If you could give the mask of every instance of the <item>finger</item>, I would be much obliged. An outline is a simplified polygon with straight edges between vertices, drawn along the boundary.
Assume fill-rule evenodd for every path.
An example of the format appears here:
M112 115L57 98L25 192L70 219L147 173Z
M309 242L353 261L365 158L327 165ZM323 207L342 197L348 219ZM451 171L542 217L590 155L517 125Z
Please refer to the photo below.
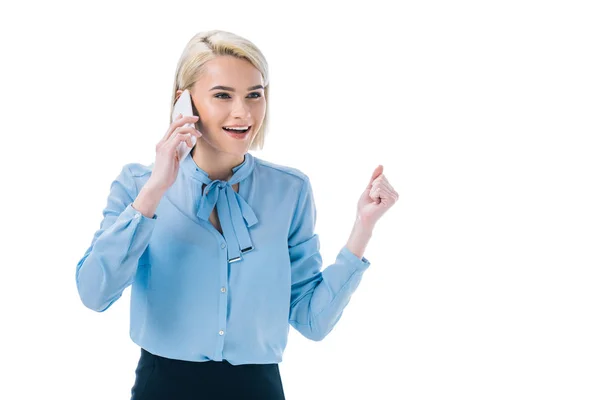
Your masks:
M369 192L369 198L377 204L379 204L381 201L380 194L377 188L372 188Z
M379 165L374 171L372 175L368 187L367 185L367 189L371 189L373 185L374 180L380 176L383 172L383 166L381 165Z
M195 129L195 125L199 117L195 116L186 116L176 120L172 123L166 136L166 141L170 137L177 131L181 131L187 128L191 128Z
M395 192L395 191L391 184L385 176L383 174L374 180L373 185L374 186L381 184L382 185L389 189L391 192Z
M371 184L371 188L381 186L383 186L389 189L389 190L393 190L390 183L387 181L383 175L380 175L379 177L374 180Z
M378 189L383 192L387 193L391 196L394 197L398 197L398 194L388 182L381 181L377 181L372 187L372 191Z
M185 141L187 143L188 147L192 147L191 134L187 133L178 133L174 135L167 141L167 150L170 154L175 151L178 146L180 143Z
M170 138L177 128L183 127L183 125L190 123L195 126L195 123L198 121L199 117L197 116L186 116L184 117L179 117L173 121L171 125L169 127L162 140L167 140Z
M182 133L186 134L188 133L193 135L199 138L201 135L202 137L202 133L193 127L179 127L181 128L177 128L176 131L178 133Z
M373 189L373 194L371 197L374 201L379 198L379 201L385 205L393 204L394 203L398 200L398 196L392 192L383 187L378 187Z
M377 184L382 183L386 181L387 181L384 175L382 174L375 178L376 179L372 180L371 184L374 186Z
M389 191L393 193L394 192L395 192L394 188L392 186L389 182L385 181L381 181L381 186L385 188Z
M386 201L390 200L393 204L394 203L398 200L399 196L398 194L385 188L382 188L380 194L381 197Z
M372 200L377 201L380 199L382 195L382 191L381 186L377 185L375 185L370 189L369 194L369 196Z
M389 181L385 175L386 174L382 174L375 180L379 180L386 183L387 184L391 187L391 183L390 185Z
M171 126L177 128L175 127L180 127L184 125L189 123L194 124L198 121L199 117L194 115L192 116L185 116L177 119L172 122Z
M201 133L193 127L177 127L173 132L170 137L165 140L165 142L169 142L171 138L175 137L179 134L183 134L189 136L195 136L198 138L203 135Z
M165 133L165 134L161 140L162 141L166 141L171 135L175 129L173 126L174 122L178 121L179 120L184 117L183 116L182 113L179 113L176 117L171 123Z
M397 194L397 193L390 183L382 180L378 181L372 186L376 188L381 188L381 190L384 190L392 194Z

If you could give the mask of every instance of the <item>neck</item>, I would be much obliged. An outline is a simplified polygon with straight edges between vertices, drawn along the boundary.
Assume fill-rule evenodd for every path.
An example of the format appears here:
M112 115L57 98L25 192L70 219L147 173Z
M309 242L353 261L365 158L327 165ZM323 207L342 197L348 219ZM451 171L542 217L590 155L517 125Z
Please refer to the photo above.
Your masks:
M239 156L217 151L202 140L198 140L196 144L192 150L191 155L196 165L206 172L211 180L217 180L228 181L233 175L233 168L244 162L244 156Z

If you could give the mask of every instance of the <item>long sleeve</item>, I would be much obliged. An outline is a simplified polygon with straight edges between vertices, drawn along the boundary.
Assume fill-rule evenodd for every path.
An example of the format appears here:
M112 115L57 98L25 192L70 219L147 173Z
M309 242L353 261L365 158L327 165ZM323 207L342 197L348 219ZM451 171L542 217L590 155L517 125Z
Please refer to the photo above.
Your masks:
M83 304L90 309L100 312L104 311L122 295L123 290L132 283L138 266L138 261L148 245L157 217L148 218L133 208L132 204L138 192L134 178L129 165L125 165L117 178L112 182L100 229L96 231L91 244L82 259L78 262L76 270L76 282L78 291Z
M333 328L341 316L352 295L360 283L363 273L371 263L364 258L360 259L345 247L341 249L334 263L328 266L321 272L322 263L319 238L314 232L316 217L316 211L310 180L306 178L293 219L288 240L289 253L291 264L291 304L289 320L290 324L306 338L317 341L322 340Z

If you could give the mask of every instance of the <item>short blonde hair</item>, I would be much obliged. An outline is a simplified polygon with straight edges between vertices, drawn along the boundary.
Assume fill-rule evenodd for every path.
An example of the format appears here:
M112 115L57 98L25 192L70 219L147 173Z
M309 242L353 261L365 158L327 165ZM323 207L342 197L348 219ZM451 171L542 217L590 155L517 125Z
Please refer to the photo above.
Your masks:
M268 65L262 52L253 43L246 39L230 32L218 30L210 30L195 34L187 44L178 62L174 82L169 120L170 125L174 105L177 97L177 90L191 89L204 70L205 63L219 56L228 55L247 60L261 72L264 82L264 93L266 104L265 116L262 125L251 143L250 150L263 149L268 123L268 100L269 84Z

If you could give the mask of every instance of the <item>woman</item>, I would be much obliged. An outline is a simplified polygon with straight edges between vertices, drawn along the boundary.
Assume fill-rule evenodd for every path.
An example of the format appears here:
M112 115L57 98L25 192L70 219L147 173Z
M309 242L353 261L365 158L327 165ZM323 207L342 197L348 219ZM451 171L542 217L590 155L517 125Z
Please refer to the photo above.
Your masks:
M266 129L269 78L265 57L250 41L228 32L212 31L197 34L189 41L177 65L172 104L186 88L191 93L195 117L180 117L172 122L157 147L154 165L126 164L111 186L100 229L95 234L91 245L77 266L76 283L83 304L102 313L131 285L130 338L142 348L132 392L132 399L285 399L278 367L286 344L290 324L308 339L321 340L333 329L370 262L362 257L376 222L399 198L378 166L358 203L357 218L349 238L334 263L323 270L318 237L314 232L316 214L310 179L299 170L263 161L247 151L263 147ZM179 161L176 149L182 141L192 148L191 134L197 138L190 155ZM194 121L194 127L183 126Z

